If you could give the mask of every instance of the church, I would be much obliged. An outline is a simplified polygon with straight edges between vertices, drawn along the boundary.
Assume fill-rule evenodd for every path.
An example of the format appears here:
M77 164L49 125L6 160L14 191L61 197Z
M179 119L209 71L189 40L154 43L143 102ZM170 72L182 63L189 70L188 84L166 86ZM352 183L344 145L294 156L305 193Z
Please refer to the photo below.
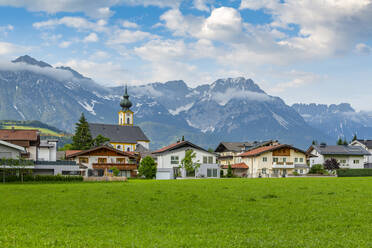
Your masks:
M150 141L139 126L134 126L134 113L130 109L132 105L127 92L127 88L126 86L122 101L120 103L121 109L118 113L118 124L107 124L89 123L90 131L93 138L97 137L99 134L110 139L110 144L115 148L122 151L127 151L131 152L135 151L138 144L149 150L149 145Z

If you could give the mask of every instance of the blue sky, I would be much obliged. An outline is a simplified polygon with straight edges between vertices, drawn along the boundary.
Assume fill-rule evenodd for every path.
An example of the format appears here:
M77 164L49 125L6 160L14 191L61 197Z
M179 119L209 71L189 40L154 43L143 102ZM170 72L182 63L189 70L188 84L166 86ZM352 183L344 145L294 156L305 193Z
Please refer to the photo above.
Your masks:
M372 89L371 79L372 27L372 0L227 0L223 1L211 0L50 0L0 0L0 61L9 61L20 55L27 54L56 66L63 65L69 66L104 85L140 84L182 79L191 87L206 83L210 83L219 78L243 76L251 78L269 94L282 97L288 104L299 102L334 103L349 102L358 110L372 110L370 100Z

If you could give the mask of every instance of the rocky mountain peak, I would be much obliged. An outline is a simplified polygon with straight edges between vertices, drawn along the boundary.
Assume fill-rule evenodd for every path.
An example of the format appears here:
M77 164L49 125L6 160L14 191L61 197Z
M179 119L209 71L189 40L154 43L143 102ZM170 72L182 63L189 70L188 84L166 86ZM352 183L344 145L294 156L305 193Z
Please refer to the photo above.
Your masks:
M16 63L25 63L31 65L35 65L41 67L52 67L51 65L42 61L39 61L35 59L28 55L23 55L25 56L21 56L11 62Z
M243 77L238 77L236 78L231 78L219 79L212 83L211 87L212 91L217 92L223 92L230 88L239 90L244 91L250 91L260 93L265 93L258 85L254 83L252 79L247 79Z

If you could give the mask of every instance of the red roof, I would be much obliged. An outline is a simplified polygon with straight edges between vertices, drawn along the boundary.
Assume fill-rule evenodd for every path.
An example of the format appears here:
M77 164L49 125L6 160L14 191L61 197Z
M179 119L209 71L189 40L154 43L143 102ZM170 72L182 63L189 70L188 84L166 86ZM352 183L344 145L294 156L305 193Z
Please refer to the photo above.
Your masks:
M29 130L11 129L1 129L0 132L0 140L9 141L37 141L38 139L38 130Z
M65 153L66 158L67 157L73 155L73 154L81 152L83 150L66 150Z
M66 154L66 158L70 158L83 155L87 153L89 153L100 149L104 149L113 151L121 155L131 157L135 157L135 155L125 151L118 150L110 146L103 145L101 146L92 148L88 150L76 151L71 154L67 155L67 152Z
M247 169L249 168L248 165L247 165L244 163L239 163L231 165L231 168L234 169ZM228 169L228 165L224 165L223 168L224 169Z
M277 145L271 146L261 147L254 149L251 150L243 153L238 156L244 157L255 156L261 154L265 152L270 151L283 147L287 146L288 145L279 144L281 145Z
M158 150L153 152L154 153L160 153L168 150L184 143L186 143L186 141L181 141L176 143L175 143L162 148Z

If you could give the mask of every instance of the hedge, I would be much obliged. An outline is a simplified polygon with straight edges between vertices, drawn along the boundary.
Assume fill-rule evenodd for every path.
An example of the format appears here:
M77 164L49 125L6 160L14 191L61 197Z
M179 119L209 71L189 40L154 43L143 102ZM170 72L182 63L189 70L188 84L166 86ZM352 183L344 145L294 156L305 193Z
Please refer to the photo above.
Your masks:
M337 176L340 177L365 177L372 176L372 169L338 169L337 172Z
M30 175L24 175L23 177L23 181L26 182L70 182L83 181L83 177L81 176L69 176L55 175L57 176L51 175L38 175L34 176ZM7 175L5 179L6 182L20 182L21 178L19 176L11 175ZM0 182L2 181L2 177L0 174Z

